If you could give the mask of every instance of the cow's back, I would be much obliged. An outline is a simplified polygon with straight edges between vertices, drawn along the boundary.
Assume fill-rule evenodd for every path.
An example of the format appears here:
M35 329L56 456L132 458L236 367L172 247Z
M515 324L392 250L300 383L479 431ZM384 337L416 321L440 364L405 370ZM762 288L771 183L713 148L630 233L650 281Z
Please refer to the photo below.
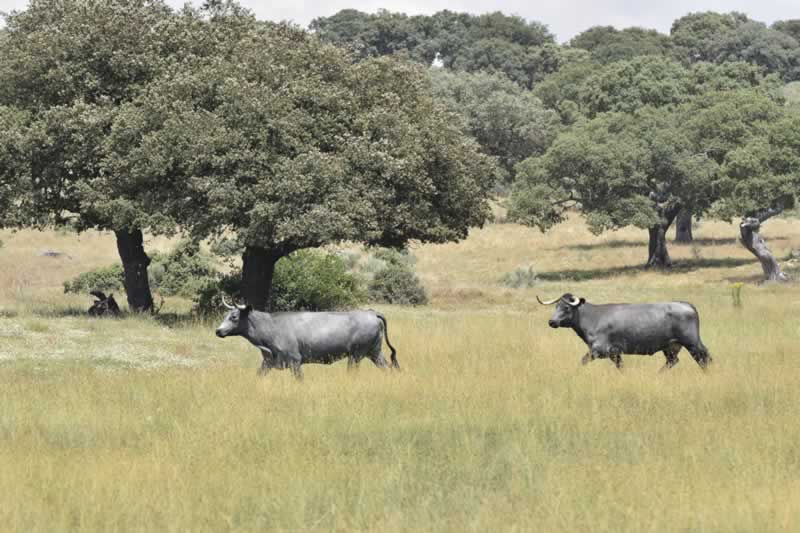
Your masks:
M596 320L595 330L598 336L605 337L608 342L622 349L625 353L640 354L651 354L664 349L674 342L684 343L689 336L696 335L698 322L696 309L692 305L685 302L666 302L649 304L610 304L594 306L593 314Z
M373 311L352 311L350 312L299 312L273 313L272 317L276 328L275 333L283 344L290 344L286 348L298 350L305 358L316 359L331 355L356 354L364 354L380 342L382 329L380 320Z

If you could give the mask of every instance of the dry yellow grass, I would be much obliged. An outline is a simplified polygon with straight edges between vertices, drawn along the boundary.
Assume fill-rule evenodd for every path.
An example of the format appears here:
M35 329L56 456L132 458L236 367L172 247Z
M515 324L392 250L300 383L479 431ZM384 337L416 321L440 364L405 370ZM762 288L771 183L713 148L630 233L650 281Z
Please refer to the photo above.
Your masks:
M628 230L595 238L575 219L547 235L513 225L493 225L474 233L465 243L417 248L418 270L433 297L433 305L419 309L386 307L392 343L398 347L403 373L381 373L367 362L353 374L343 364L306 367L306 381L298 385L286 372L257 379L258 353L243 340L213 338L213 323L188 320L169 323L152 319L91 320L68 312L89 305L88 297L61 295L61 282L72 274L114 260L113 240L104 235L4 234L0 260L0 493L0 529L20 531L98 530L103 531L795 531L800 529L800 427L794 410L799 400L800 287L745 285L742 308L732 306L731 281L757 278L761 269L734 240L736 226L703 222L696 247L672 247L672 256L685 267L670 275L625 269L642 263L646 245L641 231ZM689 299L701 310L701 332L717 363L705 376L686 353L672 373L657 374L664 358L628 356L621 376L606 360L579 367L583 346L572 332L545 326L551 309L535 305L534 293L554 295L569 290L596 302ZM765 224L767 240L780 257L800 245L800 223L786 218ZM511 290L496 283L501 274L530 264L547 279L534 289ZM45 247L67 252L73 259L38 257ZM185 308L185 302L168 302L166 309Z

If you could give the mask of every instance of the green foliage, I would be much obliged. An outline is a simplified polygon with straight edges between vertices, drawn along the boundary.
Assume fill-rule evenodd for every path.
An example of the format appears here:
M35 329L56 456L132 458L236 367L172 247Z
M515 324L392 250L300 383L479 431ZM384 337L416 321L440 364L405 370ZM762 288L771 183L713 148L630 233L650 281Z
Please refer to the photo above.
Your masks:
M278 261L274 276L272 298L272 310L277 311L303 310L314 311L332 310L352 308L364 300L366 296L362 284L362 280L356 275L348 271L345 262L337 255L316 250L300 250Z
M484 153L496 157L506 174L506 184L511 184L515 165L527 157L543 153L554 139L560 128L559 116L553 111L545 109L540 101L529 91L524 90L502 75L482 73L451 72L444 69L431 69L430 74L433 85L434 94L454 112L462 117L467 132L478 141Z
M211 281L218 277L211 256L201 252L197 243L187 240L181 242L168 254L154 254L148 270L152 289L164 296L174 296L193 297ZM110 291L123 291L124 270L121 264L114 264L107 267L103 267L82 273L75 278L64 283L64 292L69 293L86 294L93 290Z
M444 65L449 68L457 63L468 70L476 70L482 66L495 71L513 68L511 64L521 65L520 57L527 55L527 50L554 43L554 37L543 24L496 12L479 15L442 11L430 16L413 16L381 10L373 15L346 8L330 17L321 17L312 21L310 28L324 41L353 49L362 58L399 54L405 55L415 61L430 65L438 53ZM478 59L479 50L504 49L492 58Z
M366 299L367 295L363 285L363 280L358 274L350 272L345 262L339 255L312 249L307 249L295 252L277 262L272 287L272 311L324 311L353 308ZM195 296L195 311L202 314L217 314L222 307L222 295L229 295L228 300L241 294L241 273L237 272L217 276L217 279L205 279Z
M628 60L638 56L648 55L663 56L668 55L671 49L671 42L669 37L656 31L635 27L618 30L611 26L595 26L573 37L570 42L570 46L587 50L591 53L592 60L604 64L622 60Z
M660 223L659 205L692 205L695 213L700 213L708 207L717 176L715 162L698 151L685 130L683 115L664 109L645 108L635 113L605 113L590 121L576 124L571 130L560 135L544 156L523 162L518 168L518 181L510 204L509 217L544 230L563 220L569 209L578 208L584 214L591 229L596 232L632 225L643 228L650 228Z
M151 286L163 296L175 296L192 297L212 279L216 278L217 274L213 260L209 255L202 252L198 244L190 240L183 240L169 254L155 254L148 268Z
M401 263L389 263L386 267L376 272L373 279L369 281L368 287L369 299L374 302L408 305L422 305L427 304L428 298L425 290L416 275L410 267Z
M720 63L735 61L744 61L757 65L769 73L777 74L786 81L796 80L800 75L800 45L790 20L785 24L776 23L771 29L762 23L748 19L746 15L734 12L725 14L711 12L691 13L673 22L671 34L676 58L685 64L701 61Z
M107 267L103 267L79 274L78 276L71 280L64 282L64 293L88 294L92 291L98 290L104 292L115 291L123 291L124 270L120 264L115 264Z
M347 53L289 25L243 34L239 42L231 43L230 60L190 62L149 86L147 94L120 112L108 140L115 154L108 162L109 173L146 188L150 197L158 199L159 211L177 219L198 239L234 231L241 247L256 247L282 254L344 240L400 245L411 239L440 242L465 238L469 227L482 224L491 215L487 198L499 169L462 132L458 123L433 100L424 70L395 58L376 58L354 63Z

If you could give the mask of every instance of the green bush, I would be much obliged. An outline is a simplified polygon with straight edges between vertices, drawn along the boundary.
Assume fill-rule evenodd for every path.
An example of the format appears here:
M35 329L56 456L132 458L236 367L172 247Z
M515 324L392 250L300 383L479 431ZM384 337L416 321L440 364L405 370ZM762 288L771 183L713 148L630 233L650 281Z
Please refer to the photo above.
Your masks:
M210 282L218 278L211 256L201 252L198 244L190 241L182 241L168 254L153 254L148 270L150 285L152 290L164 296L176 296L193 297ZM80 274L75 278L64 283L64 292L69 293L79 293L84 294L94 290L100 290L104 292L124 290L124 274L122 265L114 264Z
M272 309L276 311L302 310L315 311L341 309L356 306L366 298L361 278L356 274L349 272L345 261L338 255L311 249L298 251L280 260L276 265L272 290Z
M350 308L356 306L367 298L361 277L348 271L345 260L337 255L317 250L310 249L298 251L278 261L273 278L272 293L272 311L323 311ZM195 298L195 311L202 314L217 313L221 309L223 293L232 297L239 297L241 284L241 272L236 272L206 283L199 289Z
M198 243L187 240L183 240L169 254L154 254L148 269L151 287L160 294L164 296L173 296L194 297L203 286L217 278L217 273L211 256L201 251Z
M103 292L116 291L123 291L124 272L121 264L114 264L109 266L100 268L79 274L78 276L71 280L64 282L64 293L74 293L87 294L92 291L98 290Z
M426 291L415 274L407 264L389 263L385 268L377 271L368 285L369 299L374 302L410 305L422 305L428 302Z

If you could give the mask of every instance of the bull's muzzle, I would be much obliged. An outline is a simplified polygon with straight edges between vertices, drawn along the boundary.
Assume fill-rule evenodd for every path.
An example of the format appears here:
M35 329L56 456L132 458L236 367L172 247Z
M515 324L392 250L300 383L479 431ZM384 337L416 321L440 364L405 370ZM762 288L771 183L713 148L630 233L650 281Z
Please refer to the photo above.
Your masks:
M224 338L225 336L225 334L222 329L217 329L215 333L216 333L216 336L220 338Z
M559 327L558 323L554 320L552 320L552 319L548 321L549 326L552 328L557 328Z

